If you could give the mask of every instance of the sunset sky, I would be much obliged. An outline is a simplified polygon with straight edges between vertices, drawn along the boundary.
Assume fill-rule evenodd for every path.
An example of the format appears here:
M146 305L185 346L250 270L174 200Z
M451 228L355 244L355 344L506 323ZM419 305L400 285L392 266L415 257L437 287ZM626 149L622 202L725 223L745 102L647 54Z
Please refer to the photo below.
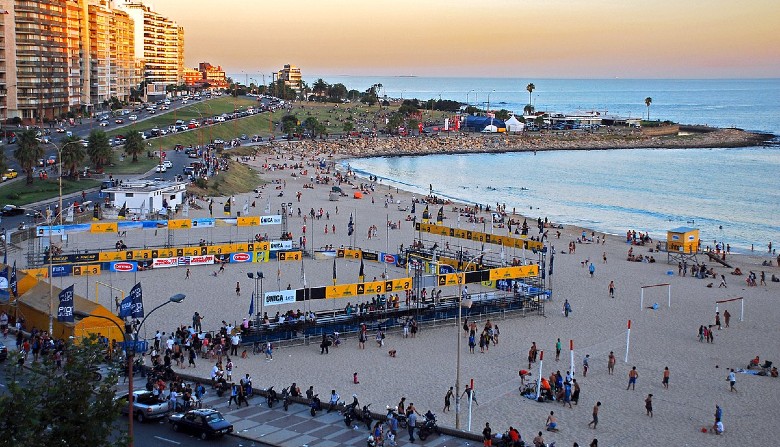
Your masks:
M185 56L188 67L204 61L222 65L228 73L269 73L288 63L301 67L305 75L384 75L585 78L723 78L780 77L780 1L776 0L651 0L500 0L465 2L433 0L299 0L294 2L266 0L157 0L144 2L185 27Z

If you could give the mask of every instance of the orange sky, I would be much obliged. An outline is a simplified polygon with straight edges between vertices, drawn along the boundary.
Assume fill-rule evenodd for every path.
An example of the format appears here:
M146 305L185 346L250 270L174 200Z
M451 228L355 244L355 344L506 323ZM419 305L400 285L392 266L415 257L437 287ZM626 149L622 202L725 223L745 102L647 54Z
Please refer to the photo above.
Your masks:
M305 76L337 74L378 75L597 78L625 77L644 78L780 77L780 0L751 0L745 3L732 0L493 0L486 2L459 2L435 0L299 0L295 2L264 0L157 0L145 2L185 27L185 56L188 67L204 61L222 65L228 72L270 73L288 62L301 68Z

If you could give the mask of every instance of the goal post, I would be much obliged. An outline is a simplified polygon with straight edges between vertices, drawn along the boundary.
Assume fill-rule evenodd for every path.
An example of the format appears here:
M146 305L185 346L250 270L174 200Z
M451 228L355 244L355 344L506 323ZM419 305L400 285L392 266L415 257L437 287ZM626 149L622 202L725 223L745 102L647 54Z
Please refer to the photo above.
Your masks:
M668 307L671 308L671 285L668 283L664 283L660 284L656 284L644 286L640 286L640 309L644 309L644 294L646 289L649 289L662 287L666 287L667 289Z
M744 321L744 298L742 297L735 297L737 298L733 298L715 301L716 305L716 314L718 311L718 304L726 303L736 301L740 301L740 316L739 320L740 322Z

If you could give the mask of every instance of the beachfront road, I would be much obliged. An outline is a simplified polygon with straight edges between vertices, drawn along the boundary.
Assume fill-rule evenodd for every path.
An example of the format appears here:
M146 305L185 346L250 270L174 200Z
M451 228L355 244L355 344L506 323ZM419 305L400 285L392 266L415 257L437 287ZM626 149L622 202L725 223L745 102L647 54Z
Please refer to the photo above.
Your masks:
M271 446L255 441L251 441L228 435L220 438L210 439L206 441L202 441L197 437L183 433L174 432L166 419L160 421L140 424L134 423L134 445L147 447L165 447L188 446L196 443L200 443L217 446L228 447L248 446L253 445L259 447Z

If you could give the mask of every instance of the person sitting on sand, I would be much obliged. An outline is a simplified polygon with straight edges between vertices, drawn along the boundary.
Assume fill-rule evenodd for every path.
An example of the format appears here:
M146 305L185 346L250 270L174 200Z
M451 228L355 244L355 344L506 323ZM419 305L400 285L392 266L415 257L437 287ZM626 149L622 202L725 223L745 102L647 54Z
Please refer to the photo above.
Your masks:
M733 271L731 273L732 275L741 276L743 274L740 268L738 267Z
M724 429L724 428L723 424L721 420L719 420L710 428L710 432L717 435L721 435L723 433Z
M558 417L554 416L554 411L551 411L546 421L546 427L547 431L555 432L558 431L557 424L557 418Z

